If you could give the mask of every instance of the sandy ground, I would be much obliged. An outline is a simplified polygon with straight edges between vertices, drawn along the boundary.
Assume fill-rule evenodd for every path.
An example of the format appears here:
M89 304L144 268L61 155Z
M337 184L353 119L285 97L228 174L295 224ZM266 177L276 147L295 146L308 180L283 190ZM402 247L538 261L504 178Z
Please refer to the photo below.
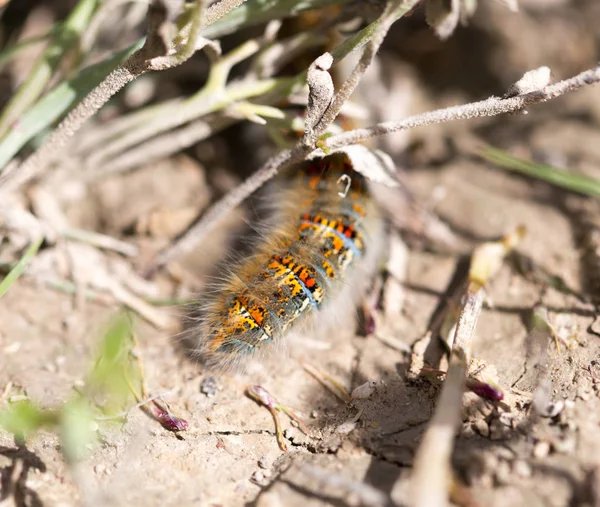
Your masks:
M166 392L173 411L189 422L189 429L175 436L139 411L133 411L125 423L100 426L99 441L79 470L79 488L63 462L55 433L42 432L18 450L10 436L0 433L0 470L2 474L2 505L75 505L83 489L90 505L314 506L337 505L385 505L380 497L366 498L352 488L358 482L369 484L401 506L409 496L408 481L414 454L435 405L440 383L409 378L410 347L424 335L456 269L459 256L413 247L407 253L405 281L399 285L402 304L384 322L388 333L407 349L390 347L375 336L358 336L353 328L291 343L292 354L253 368L245 375L215 375L188 358L177 338L135 319L149 390L154 394ZM475 356L496 368L506 399L496 405L465 394L465 413L453 460L458 477L467 484L480 506L600 506L600 344L593 305L525 279L507 263L489 288L489 297L476 331ZM584 235L579 210L596 205L543 184L495 169L465 152L463 141L475 133L494 145L523 155L561 162L570 169L600 176L600 93L597 87L536 108L527 116L512 116L482 123L435 128L417 134L403 159L411 189L459 234L473 243L500 236L521 223L529 232L517 249L577 291L589 290L591 274L581 242ZM22 278L3 299L0 308L0 387L12 383L12 392L20 390L46 406L62 402L89 369L102 328L115 313L115 306L89 302L77 307L72 297ZM181 209L204 207L208 201L204 168L185 157L98 184L92 208L71 203L67 210L72 220L116 234L150 209L130 197L137 195ZM574 5L564 10L582 40L575 58L568 58L555 40L537 52L519 51L518 29L543 22L534 7L505 25L493 20L489 10L442 52L433 44L434 59L450 55L478 31L498 38L484 74L499 95L512 79L499 71L499 50L512 67L526 70L542 63L553 63L562 78L592 65L597 57L598 32L586 39L580 28L586 13L573 14ZM529 406L536 383L535 365L527 361L527 320L533 305L542 301L561 340L561 352L549 346L547 359L553 399L560 404L554 417L533 417ZM279 450L270 413L243 395L247 384L259 384L303 416L311 432L307 437L282 417L289 452ZM304 371L296 359L304 358L338 379L350 390L370 380L376 386L372 397L345 405ZM446 93L421 89L413 107L485 94L489 83L476 84L462 96L440 78ZM185 266L211 263L209 256L192 255ZM214 375L217 389L210 397L200 389ZM409 31L390 36L390 45L418 35ZM170 183L169 198L158 190L167 177ZM545 21L560 23L559 6ZM589 1L587 15L591 17L595 7ZM426 76L432 69L419 69Z

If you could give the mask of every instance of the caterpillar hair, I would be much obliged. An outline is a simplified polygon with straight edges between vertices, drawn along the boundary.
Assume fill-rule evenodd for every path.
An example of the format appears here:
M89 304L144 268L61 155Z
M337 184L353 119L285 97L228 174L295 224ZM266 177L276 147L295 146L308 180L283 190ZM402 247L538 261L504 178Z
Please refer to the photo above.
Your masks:
M199 353L208 365L226 369L237 368L250 358L261 356L284 342L287 335L303 327L323 332L330 315L342 307L354 309L358 300L363 297L372 279L382 254L385 235L384 223L371 196L368 183L347 153L341 151L308 160L291 169L290 174L282 176L270 189L271 226L267 226L251 255L234 264L229 273L207 299L198 321L191 331Z

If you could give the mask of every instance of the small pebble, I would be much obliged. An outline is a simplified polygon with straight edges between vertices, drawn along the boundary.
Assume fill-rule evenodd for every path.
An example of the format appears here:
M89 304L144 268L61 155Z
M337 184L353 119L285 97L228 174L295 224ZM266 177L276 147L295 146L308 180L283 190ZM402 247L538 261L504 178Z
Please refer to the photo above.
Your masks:
M369 398L374 393L376 386L376 382L372 381L367 381L353 390L351 394L351 400L364 400Z
M264 473L260 471L256 471L252 474L251 479L252 481L258 484L262 484L265 478Z
M474 428L477 432L479 434L483 437L488 437L490 433L490 429L488 424L485 420L481 419L477 419L474 424Z
M493 407L489 404L477 404L476 407L477 412L483 416L483 417L487 417L491 415L493 411Z
M532 469L528 463L522 460L516 460L513 465L513 472L519 477L523 479L531 477L532 473Z
M21 347L21 342L17 341L15 341L8 345L3 349L4 354L9 355L18 352Z
M571 454L575 450L576 444L574 439L568 437L563 439L559 439L552 442L552 447L557 453L566 454Z
M581 386L577 389L577 397L585 401L589 400L591 396L590 391L587 387Z
M544 441L539 441L541 442L536 443L533 450L533 455L534 457L539 459L544 458L549 454L550 449L550 445L548 442Z
M510 449L501 446L497 446L499 447L495 449L495 456L500 459L505 459L503 460L511 461L514 459L515 455L514 451Z
M508 463L503 461L498 464L495 470L495 478L499 485L504 485L510 483L511 476L511 472L510 467Z
M13 395L9 397L9 402L11 403L15 403L23 401L28 401L29 399L30 398L26 395L18 394L20 395Z
M268 467L268 463L267 458L263 456L258 460L258 464L259 468L263 469L267 469Z
M561 413L565 406L564 401L560 400L554 402L550 402L545 408L540 411L540 415L544 417L553 418L557 416Z
M467 423L466 423L462 425L461 436L465 438L470 438L474 436L475 434L474 430L471 424Z
M310 443L310 437L306 436L298 429L293 427L289 427L284 432L284 437L295 445L306 445Z
M312 410L314 411L311 411L310 415L311 419L312 417L313 419L318 417L318 412L316 410Z
M510 437L511 430L497 418L496 418L491 421L489 425L490 429L490 439L496 441L505 439Z
M200 391L208 397L215 397L217 390L217 383L214 377L210 376L204 378L201 383L200 387Z
M498 419L499 420L501 424L510 428L514 428L514 418L513 414L509 413L501 413Z

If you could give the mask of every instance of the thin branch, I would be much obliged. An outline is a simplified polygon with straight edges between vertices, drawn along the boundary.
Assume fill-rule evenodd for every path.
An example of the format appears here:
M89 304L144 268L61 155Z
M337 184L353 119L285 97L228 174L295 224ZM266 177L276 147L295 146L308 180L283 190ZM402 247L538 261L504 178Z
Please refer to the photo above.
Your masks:
M461 422L462 406L462 396L464 392L470 358L473 332L480 313L485 295L484 288L477 287L468 290L462 307L457 326L447 374L435 413L423 438L416 455L413 470L411 507L446 507L448 503L448 492L452 477L450 462L455 437Z
M485 297L485 286L498 272L506 255L511 251L524 234L524 227L518 227L514 232L504 237L501 241L485 243L476 248L472 255L468 278L468 284L463 298L454 336L447 375L435 412L416 454L413 471L410 507L446 507L448 503L449 488L452 481L451 456L455 438L461 423L462 407L462 396L465 391L468 369L471 361L473 335Z
M376 53L379 49L392 24L403 16L408 12L417 4L419 0L403 0L388 3L384 12L381 16L378 24L358 63L349 76L335 95L331 103L319 121L315 124L313 135L318 136L324 133L337 117L343 105L350 97L366 71L370 66Z
M506 98L492 97L483 101L451 107L411 116L402 120L385 122L369 127L358 129L341 134L333 136L323 141L324 147L328 149L333 149L360 142L373 137L390 134L399 131L446 122L518 112L533 104L549 101L566 93L600 82L600 66L596 66L573 77L545 87L539 90L522 95Z
M96 247L102 249L110 250L118 252L126 256L132 257L138 255L138 250L137 246L122 240L103 234L92 231L88 231L76 228L65 228L59 232L64 238L82 242Z
M386 122L363 129L358 129L321 140L323 149L328 150L350 145L377 136L408 129L457 120L496 115L521 111L529 105L550 100L571 91L600 82L600 65L566 80L520 96L505 98L492 97L486 100L474 103L451 107L410 117L400 121ZM284 151L272 158L256 173L243 184L229 193L220 201L193 227L173 245L165 250L158 256L155 266L157 268L191 250L225 213L229 212L263 184L277 174L279 167L275 164L279 161L288 165L301 160L311 152L311 143L306 144L306 136L291 150Z
M223 17L231 11L236 8L242 4L247 0L220 0L220 1L210 6L206 13L206 16L202 25L202 29L203 28L212 24L219 19Z

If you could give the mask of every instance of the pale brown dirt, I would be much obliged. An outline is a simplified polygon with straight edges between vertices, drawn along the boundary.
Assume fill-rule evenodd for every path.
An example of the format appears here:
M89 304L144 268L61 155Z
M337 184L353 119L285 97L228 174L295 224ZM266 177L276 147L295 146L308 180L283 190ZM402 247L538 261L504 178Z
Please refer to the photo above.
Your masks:
M100 440L80 469L89 505L316 506L361 504L346 488L315 480L306 467L372 485L401 506L409 497L408 479L414 454L434 408L439 384L407 378L410 355L348 329L290 344L294 356L284 355L243 375L215 375L218 388L214 398L201 393L200 384L211 374L185 354L178 338L135 320L149 389L154 394L168 391L172 410L189 422L189 429L176 436L139 411L133 411L124 425L100 426ZM599 506L600 428L600 337L590 330L595 318L593 306L549 287L545 293L506 264L489 288L489 299L476 331L475 356L496 368L507 399L498 407L465 394L465 415L453 459L458 476L466 483L480 506ZM600 178L600 88L595 87L533 109L529 115L427 129L413 135L403 161L412 191L465 238L477 241L498 237L522 223L529 232L517 249L581 292L591 276L580 243L581 235L577 212L584 199L491 167L461 148L473 131L495 145L528 156L563 162L565 166ZM48 289L26 276L13 286L0 305L0 389L9 383L48 407L64 400L90 367L100 335L116 308L91 302L77 308L71 296ZM423 20L411 20L412 31L391 34L388 47L414 37L426 37L421 50L456 59L456 47L469 47L469 36L496 38L483 75L488 81L467 89L436 76L436 90L421 89L409 107L411 111L448 103L450 93L457 101L502 92L519 73L508 76L498 57L520 71L549 63L560 78L589 67L597 60L600 31L589 24L598 7L592 2L567 2L545 14L526 6L522 19L511 13L509 21L499 21L500 5L484 7L470 30L462 29L445 51L418 26ZM118 235L159 205L178 210L204 208L212 185L221 189L232 184L220 165L208 183L201 165L186 158L109 180L90 191L95 198L69 204L68 214L72 222ZM18 450L9 435L0 433L0 466L3 494L15 479L14 466L23 466L23 472L1 504L64 506L77 504L81 495L62 459L56 434L43 431ZM410 248L402 309L389 320L395 339L410 347L425 331L452 278L459 256ZM560 352L548 349L553 399L568 402L556 418L534 418L529 406L536 379L526 369L526 320L533 305L541 301L548 308L551 322L565 341ZM305 437L282 416L290 451L279 450L270 413L243 395L246 384L261 384L282 403L302 413L311 431ZM345 406L303 370L295 357L308 359L351 389L369 380L377 383L372 397ZM183 264L190 278L186 291L197 291L220 249L194 252ZM562 27L561 38L545 46L543 19ZM361 411L360 419L349 434L340 434L340 426ZM570 58L558 42L571 36L582 39L567 46L578 58ZM426 81L428 69L421 66L408 89ZM159 284L167 298L173 288L163 275ZM466 69L449 68L448 72L477 72L471 61ZM388 48L386 64L401 66ZM133 239L143 245L151 240L135 234Z

